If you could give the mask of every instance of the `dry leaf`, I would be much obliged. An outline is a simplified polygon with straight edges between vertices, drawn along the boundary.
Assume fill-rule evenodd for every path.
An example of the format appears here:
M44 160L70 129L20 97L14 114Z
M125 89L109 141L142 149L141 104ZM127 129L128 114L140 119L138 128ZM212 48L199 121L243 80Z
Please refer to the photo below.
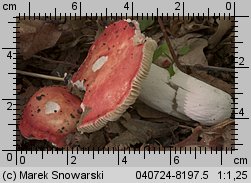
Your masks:
M42 50L50 48L54 46L61 35L61 32L57 30L57 29L56 25L49 23L43 22L45 21L35 20L30 21L28 20L22 20L19 25L20 28L18 30L20 33L20 51L24 58L24 59L28 59L29 58L36 53Z
M175 143L175 147L206 147L215 149L226 148L230 148L233 143L231 135L231 124L233 124L233 120L229 119L228 119L224 121L223 122L211 127L207 128L203 128L200 126L196 127L193 132L189 137L182 141L176 144Z
M140 142L137 137L136 137L131 133L128 131L126 131L122 133L121 134L110 141L105 147L106 148L119 147L119 150L121 150L125 148L130 147L132 145L136 145L134 144L140 143Z
M182 147L197 146L201 146L206 145L202 142L204 141L198 141L198 139L202 132L202 128L203 127L199 126L197 127L196 127L191 135L182 141L177 143L178 144L173 145L176 147Z
M109 133L119 134L124 132L125 131L127 130L118 122L120 121L115 121L117 122L108 122L106 126L104 127L106 132Z
M142 144L141 148L140 146L140 151L164 151L164 147L162 145L158 144Z
M22 111L25 105L33 94L37 91L37 88L32 85L31 85L25 90L26 91L20 94L20 98L21 102L20 100L21 106L18 108L20 108L20 112Z
M190 22L184 22L184 25L183 23L179 31L179 35L184 35L188 33L195 32L207 29L211 28L210 27L205 25L202 23L197 23L194 21Z
M194 38L192 39L187 40L186 45L189 49L188 53L184 55L179 57L179 60L181 64L190 65L194 65L198 64L203 65L208 65L208 63L205 55L203 50L206 46L207 48L208 42L206 39L200 38Z
M234 127L231 125L229 125L225 127L223 132L222 135L222 136L224 140L223 149L229 148L227 149L230 149L233 145L231 144L234 144L234 140L232 140L233 138L233 134L232 136L233 131L232 130Z
M195 33L189 33L191 34L187 34L179 38L174 38L176 39L171 40L173 44L174 49L179 53L184 49L187 49L186 53L184 53L178 58L181 64L182 63L188 65L193 65L197 64L208 65L207 62L207 60L203 50L208 44L207 40L203 38L200 37L203 35Z
M130 118L129 115L124 115L125 120L121 120L121 124L129 131L135 136L139 139L140 142L145 143L149 140L153 138L159 138L167 136L171 134L177 127L176 125L167 123L157 123L143 120L133 119Z
M173 48L177 51L179 50L177 49L184 47L187 43L187 41L191 39L198 38L202 37L202 35L197 33L191 33L187 34L181 37L172 39L170 41L172 42Z
M234 143L232 139L232 124L234 124L234 122L232 119L228 119L224 121L211 127L207 129L203 130L203 138L206 144L208 144L209 147L215 147L219 148L223 147L224 149L227 148L231 148L232 144Z
M143 118L160 118L169 117L169 115L156 110L148 106L142 102L137 100L135 104L133 105L138 114Z
M208 39L209 47L211 49L215 47L221 40L224 35L232 28L232 24L231 20L224 20L223 18L219 19L221 20L217 19L217 23L219 24L217 31Z
M97 148L99 147L100 149L104 147L106 143L105 137L104 135L104 131L102 130L101 130L88 134L81 134L78 132L74 133L76 134L71 134L67 136L67 141L66 139L67 145L72 147L74 146L78 146L82 148Z

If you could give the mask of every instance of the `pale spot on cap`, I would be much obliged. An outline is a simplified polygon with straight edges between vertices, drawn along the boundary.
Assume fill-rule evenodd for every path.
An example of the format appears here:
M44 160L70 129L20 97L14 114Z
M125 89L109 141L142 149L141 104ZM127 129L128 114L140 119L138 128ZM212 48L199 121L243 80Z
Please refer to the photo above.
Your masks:
M52 101L48 101L45 105L45 114L49 114L58 112L60 109L60 105L57 103Z
M103 56L101 57L95 61L95 62L92 67L92 71L95 72L101 68L107 61L108 60L108 56Z

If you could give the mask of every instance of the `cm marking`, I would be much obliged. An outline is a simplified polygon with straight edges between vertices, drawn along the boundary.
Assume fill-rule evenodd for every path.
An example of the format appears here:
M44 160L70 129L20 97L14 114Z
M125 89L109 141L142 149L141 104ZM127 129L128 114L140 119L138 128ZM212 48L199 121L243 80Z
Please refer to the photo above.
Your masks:
M234 158L234 164L239 165L246 165L247 163L247 158Z
M16 4L3 4L2 8L3 6L3 10L8 11L8 10L15 11L16 9Z

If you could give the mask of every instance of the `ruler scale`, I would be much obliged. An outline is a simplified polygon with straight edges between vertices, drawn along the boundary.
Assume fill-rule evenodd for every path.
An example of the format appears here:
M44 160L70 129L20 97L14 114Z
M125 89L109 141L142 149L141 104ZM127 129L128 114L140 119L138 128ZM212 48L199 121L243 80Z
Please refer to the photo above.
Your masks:
M1 43L1 81L2 85L1 98L1 111L2 119L0 124L1 144L0 159L1 165L0 172L1 176L0 182L9 182L13 181L20 182L46 181L57 182L65 181L70 182L112 182L118 181L123 182L212 182L251 182L251 167L249 162L251 151L249 139L251 126L249 122L250 107L249 103L251 95L249 81L250 76L249 49L251 44L249 39L250 13L247 7L249 3L230 0L226 1L204 2L194 0L188 1L163 1L159 0L153 1L113 1L99 2L95 0L61 2L61 1L11 1L4 0L0 3L2 28ZM21 116L18 112L21 106L19 95L20 91L16 87L19 76L16 72L16 68L20 60L19 45L19 32L17 32L18 24L22 18L28 20L42 19L46 21L61 21L82 19L86 18L106 20L109 18L119 20L123 17L137 19L141 17L147 17L147 19L154 19L158 17L170 19L186 19L198 17L206 19L211 16L225 19L235 23L233 31L235 40L231 42L235 59L234 73L233 106L235 123L232 125L231 132L233 143L230 149L208 149L201 147L195 149L187 148L165 147L163 151L158 148L151 149L147 145L142 151L138 148L129 148L129 150L117 150L116 147L104 150L105 149L79 148L75 149L49 148L43 151L33 147L23 150L17 147L19 139L17 120L18 122Z

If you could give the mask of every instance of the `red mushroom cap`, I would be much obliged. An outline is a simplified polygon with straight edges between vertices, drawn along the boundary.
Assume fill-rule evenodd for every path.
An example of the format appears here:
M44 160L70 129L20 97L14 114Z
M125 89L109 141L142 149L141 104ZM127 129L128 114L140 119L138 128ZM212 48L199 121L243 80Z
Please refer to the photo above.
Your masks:
M69 93L66 87L56 86L46 87L40 89L32 96L27 104L24 109L21 121L19 127L21 133L24 137L29 138L40 140L44 139L52 143L58 147L62 147L65 146L65 138L69 133L74 132L76 128L76 124L79 120L80 114L78 110L81 103L81 100L77 97Z
M157 46L155 41L141 34L137 21L131 21L121 20L108 26L91 47L87 56L80 68L72 77L72 83L78 86L82 89L84 88L86 92L83 100L81 106L83 110L82 122L78 123L78 129L82 132L92 132L100 129L109 121L116 121L129 106L134 103L139 94L142 80L145 78L149 70L151 64L153 53Z

